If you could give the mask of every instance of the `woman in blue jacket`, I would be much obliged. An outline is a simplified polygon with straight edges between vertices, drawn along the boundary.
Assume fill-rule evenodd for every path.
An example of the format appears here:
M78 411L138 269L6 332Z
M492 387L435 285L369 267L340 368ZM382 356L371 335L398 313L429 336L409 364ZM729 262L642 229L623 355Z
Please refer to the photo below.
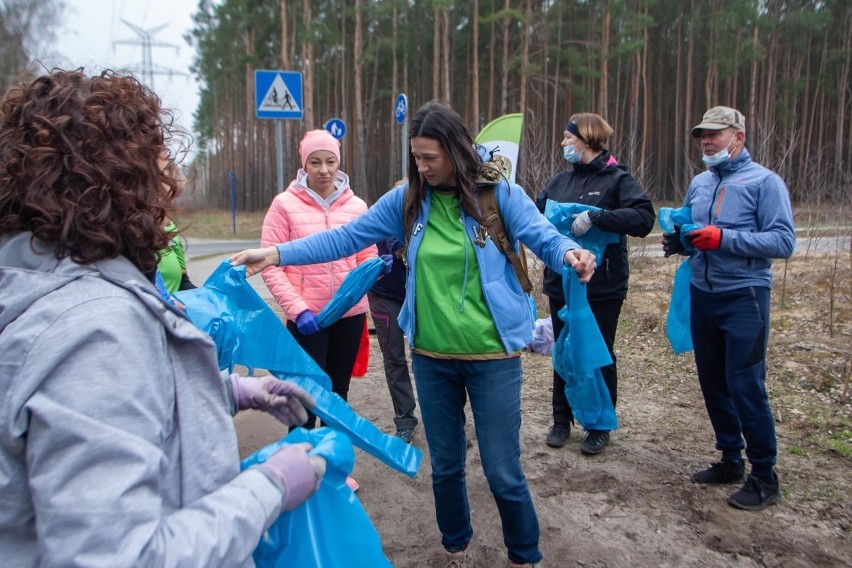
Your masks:
M245 264L249 276L268 266L318 263L340 258L386 238L395 237L406 244L406 297L398 320L412 347L412 366L430 456L437 521L449 560L460 567L470 563L472 531L465 481L464 405L470 400L484 472L500 513L510 566L535 565L541 558L538 521L520 461L520 425L521 349L532 341L533 322L525 295L506 256L488 238L482 239L483 220L478 208L476 180L482 166L471 135L456 112L434 100L418 110L411 121L408 181L385 194L362 216L341 227L276 246L245 251L231 257L232 264ZM557 232L520 187L501 179L495 190L504 224L513 242L521 241L555 271L569 263L586 282L594 272L594 256Z

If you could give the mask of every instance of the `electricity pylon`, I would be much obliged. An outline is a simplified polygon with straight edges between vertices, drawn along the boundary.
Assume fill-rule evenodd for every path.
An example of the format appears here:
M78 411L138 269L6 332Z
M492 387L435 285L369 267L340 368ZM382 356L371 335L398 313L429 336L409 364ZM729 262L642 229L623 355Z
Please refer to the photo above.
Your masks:
M187 76L187 73L154 64L152 56L152 47L167 47L174 48L177 53L181 47L171 43L155 40L153 36L169 25L163 24L146 30L123 19L121 21L133 30L137 35L139 39L128 39L118 40L113 42L114 46L119 44L130 45L138 45L142 47L142 55L141 68L142 82L150 88L154 88L153 75L182 76Z

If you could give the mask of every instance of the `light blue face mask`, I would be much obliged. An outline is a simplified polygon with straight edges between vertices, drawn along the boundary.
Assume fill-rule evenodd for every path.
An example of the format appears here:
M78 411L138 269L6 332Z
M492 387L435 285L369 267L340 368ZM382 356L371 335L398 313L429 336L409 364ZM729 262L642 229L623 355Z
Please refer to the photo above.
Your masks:
M575 164L582 162L582 152L577 151L576 145L571 144L563 147L563 155L564 159L570 163Z
M728 144L725 148L715 154L711 155L702 155L702 161L709 167L713 167L725 162L730 159L730 154L727 147L731 145L729 144L734 140L735 134L733 134Z

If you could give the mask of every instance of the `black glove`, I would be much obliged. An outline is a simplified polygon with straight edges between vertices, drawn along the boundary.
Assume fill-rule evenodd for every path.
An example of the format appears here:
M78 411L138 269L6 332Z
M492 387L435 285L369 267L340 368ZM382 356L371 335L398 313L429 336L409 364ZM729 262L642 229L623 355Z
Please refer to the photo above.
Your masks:
M662 244L664 253L664 257L668 258L670 255L677 254L688 256L688 254L681 240L681 227L675 224L673 233L664 233L662 239Z

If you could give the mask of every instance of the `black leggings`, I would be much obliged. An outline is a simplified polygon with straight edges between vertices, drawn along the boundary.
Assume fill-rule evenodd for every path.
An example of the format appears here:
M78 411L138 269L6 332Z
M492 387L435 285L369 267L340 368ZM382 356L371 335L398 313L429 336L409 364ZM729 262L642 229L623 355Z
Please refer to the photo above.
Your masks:
M623 303L622 299L589 302L590 306L612 359L613 363L600 369L610 395L614 408L617 400L617 372L616 357L613 349L620 313ZM564 426L573 423L573 413L565 393L565 383L562 377L554 369L553 376L553 389L552 400L554 423ZM564 322L557 315L559 310L565 305L564 301L549 298L549 302L554 339L557 339L564 326Z

